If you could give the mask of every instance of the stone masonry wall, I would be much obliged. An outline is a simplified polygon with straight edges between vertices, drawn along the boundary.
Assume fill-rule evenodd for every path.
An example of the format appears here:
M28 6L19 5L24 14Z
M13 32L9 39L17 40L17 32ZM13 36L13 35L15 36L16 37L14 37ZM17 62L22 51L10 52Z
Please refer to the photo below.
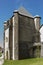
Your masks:
M12 28L12 17L9 22L10 22L9 27L9 48L10 52L9 50L10 55L10 59L12 59L12 38L13 40L12 35L12 31L13 33Z
M33 48L34 38L34 34L35 30L34 21L33 19L25 16L19 15L19 59L27 58L32 57L33 54L28 53L30 52L29 48L30 49L32 46ZM32 52L33 51L31 51L31 52Z
M19 30L20 34L19 32L20 39L18 40L22 41L26 41L33 42L34 32L35 31L34 20L31 18L20 15L19 16Z

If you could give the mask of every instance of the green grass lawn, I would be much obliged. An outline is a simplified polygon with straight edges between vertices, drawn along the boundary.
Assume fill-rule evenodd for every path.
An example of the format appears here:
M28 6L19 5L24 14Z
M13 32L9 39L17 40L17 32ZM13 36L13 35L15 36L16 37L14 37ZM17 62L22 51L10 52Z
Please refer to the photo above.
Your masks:
M15 61L11 60L5 60L4 64L2 65L43 65L43 58L32 58L34 59L30 59L18 60L13 60Z

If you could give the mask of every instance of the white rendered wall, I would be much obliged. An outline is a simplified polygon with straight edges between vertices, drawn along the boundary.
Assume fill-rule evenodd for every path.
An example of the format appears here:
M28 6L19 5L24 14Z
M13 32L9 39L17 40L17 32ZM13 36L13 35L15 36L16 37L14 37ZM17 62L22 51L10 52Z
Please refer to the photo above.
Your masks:
M43 25L40 30L40 39L42 43L43 41Z
M9 28L5 30L5 60L7 57L6 53L8 50L8 54L9 56ZM9 58L10 57L8 57L8 58Z
M40 29L40 35L41 47L41 57L43 57L43 25Z

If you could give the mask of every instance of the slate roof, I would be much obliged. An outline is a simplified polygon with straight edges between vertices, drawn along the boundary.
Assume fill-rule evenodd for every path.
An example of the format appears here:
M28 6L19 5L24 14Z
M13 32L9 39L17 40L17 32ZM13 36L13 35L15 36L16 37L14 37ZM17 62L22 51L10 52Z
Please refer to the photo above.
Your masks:
M14 10L19 12L19 14L24 15L29 17L34 18L24 7L20 7L18 10Z

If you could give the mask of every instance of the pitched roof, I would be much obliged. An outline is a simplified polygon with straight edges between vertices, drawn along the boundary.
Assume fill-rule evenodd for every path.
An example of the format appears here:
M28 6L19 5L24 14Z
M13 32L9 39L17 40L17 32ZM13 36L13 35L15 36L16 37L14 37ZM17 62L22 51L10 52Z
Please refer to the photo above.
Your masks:
M29 17L34 18L24 7L20 7L18 10L14 10L17 11L22 15L28 16Z

